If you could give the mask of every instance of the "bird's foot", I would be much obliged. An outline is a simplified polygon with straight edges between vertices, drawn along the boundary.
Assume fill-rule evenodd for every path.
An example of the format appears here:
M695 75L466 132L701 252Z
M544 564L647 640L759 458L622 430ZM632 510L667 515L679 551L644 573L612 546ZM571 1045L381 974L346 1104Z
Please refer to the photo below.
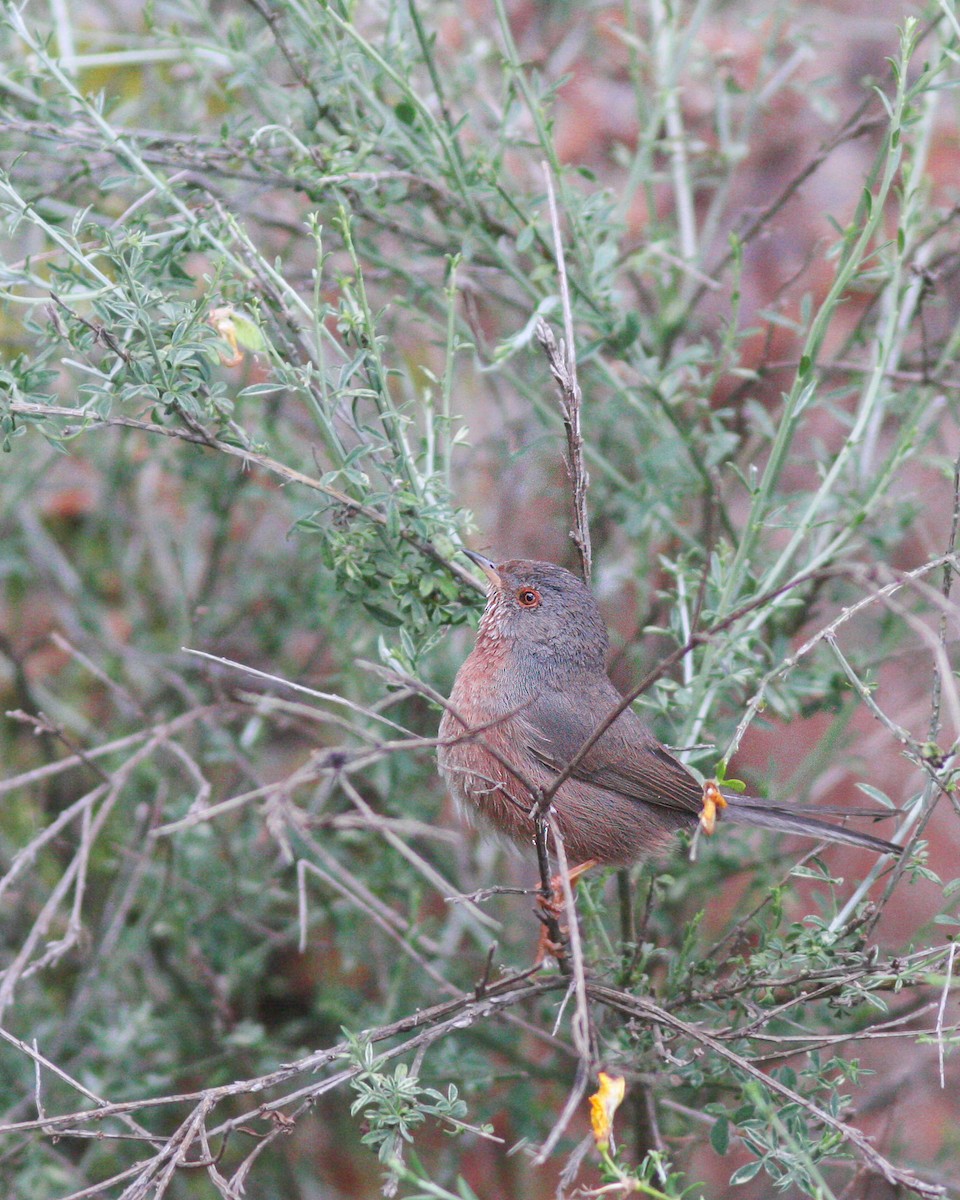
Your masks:
M559 959L565 956L565 937L570 927L560 924L560 918L565 914L565 893L563 885L563 875L559 873L551 877L549 894L538 893L537 900L539 911L537 915L542 923L535 962L539 965L547 956ZM568 871L567 878L572 891L581 876L598 863L596 859L590 859ZM555 940L557 934L561 940Z

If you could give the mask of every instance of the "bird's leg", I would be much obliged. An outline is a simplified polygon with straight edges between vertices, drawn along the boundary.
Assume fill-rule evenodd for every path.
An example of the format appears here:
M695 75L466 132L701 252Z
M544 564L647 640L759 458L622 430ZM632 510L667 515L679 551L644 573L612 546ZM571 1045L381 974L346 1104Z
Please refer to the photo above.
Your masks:
M564 911L563 873L558 873L551 878L549 895L538 894L538 904L541 910L539 916L542 923L536 958L537 963L541 963L546 956L560 958L565 952L563 945L556 943L550 939L547 921L558 922ZM572 889L583 874L599 863L597 859L589 859L570 870L566 877ZM560 934L567 933L567 928L559 925Z

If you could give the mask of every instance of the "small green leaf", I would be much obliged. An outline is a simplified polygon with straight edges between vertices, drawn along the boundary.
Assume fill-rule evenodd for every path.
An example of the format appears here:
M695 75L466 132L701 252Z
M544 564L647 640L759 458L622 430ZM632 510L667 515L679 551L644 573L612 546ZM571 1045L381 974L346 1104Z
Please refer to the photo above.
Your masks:
M730 1137L729 1120L725 1117L720 1117L715 1122L710 1132L710 1138L711 1146L718 1155L725 1156L729 1148Z
M864 783L857 783L857 789L887 809L894 809L894 804L888 795L870 784Z
M391 627L397 627L402 624L402 620L394 613L373 602L365 600L362 602L365 609L373 616L382 623Z
M737 1169L731 1176L729 1181L731 1185L736 1185L747 1182L755 1177L759 1172L763 1163L759 1160L755 1160Z
M516 239L515 248L518 253L524 253L529 250L533 242L535 234L535 230L533 225L526 225L520 232Z
M738 793L744 793L746 790L746 783L740 779L734 778L728 778L726 775L727 764L724 760L720 760L715 770L715 778L718 785L731 791Z
M233 324L237 342L240 346L252 352L258 352L263 350L265 346L265 341L259 326L250 318L236 312L233 316Z
M637 340L641 328L639 316L632 308L626 314L622 322L607 341L612 350L620 352L625 351Z

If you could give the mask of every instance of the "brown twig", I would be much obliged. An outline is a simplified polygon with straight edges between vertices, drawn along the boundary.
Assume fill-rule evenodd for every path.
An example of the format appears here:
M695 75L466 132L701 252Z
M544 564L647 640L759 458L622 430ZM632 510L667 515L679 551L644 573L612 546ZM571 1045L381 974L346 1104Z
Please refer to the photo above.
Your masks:
M581 422L582 394L578 382L572 311L560 223L553 180L549 165L545 161L542 165L548 202L564 327L564 337L558 345L550 327L540 318L536 324L536 336L547 357L550 368L559 389L558 400L567 440L566 468L571 487L573 526L570 535L578 551L584 581L589 584L592 574L592 552L586 499L590 481L585 462ZM536 797L535 841L544 899L549 899L552 889L547 840L550 805L554 791L547 790ZM560 927L547 910L543 918L551 941L560 939ZM560 959L561 970L566 971L570 968L565 958ZM571 898L571 929L575 920Z
M480 736L484 731L522 712L523 706L481 726L471 727L450 702L423 682L403 673L371 664L371 670L383 677L399 681L438 704L460 721L465 731L454 742L470 738L475 740L526 789L531 798L531 812L534 822L534 840L540 877L540 897L547 903L553 896L553 882L548 845L550 796L546 796L538 784L488 740ZM565 944L559 922L546 904L538 912L538 917L545 926L546 936L551 943L560 946ZM561 956L560 963L561 972L567 973L570 967Z
M684 644L678 647L668 655L633 688L624 695L620 703L607 714L569 763L557 775L542 793L540 803L547 803L573 773L596 743L630 705L653 684L684 658L689 652L728 628L745 615L783 594L805 583L820 577L824 573L822 569L797 576L784 584L742 605L726 617L701 632L693 631Z
M953 583L957 573L957 550L960 533L960 455L954 461L953 476L953 504L942 575L941 590L945 606L941 612L938 630L938 638L942 651L946 647L948 612L946 607L950 602ZM943 675L938 660L934 657L933 682L931 705L931 713L928 736L930 742L936 744L941 727L941 701L943 685Z
M856 139L876 129L887 129L888 121L886 113L876 117L864 117L865 112L876 99L871 94L862 102L840 130L824 143L809 161L784 187L778 195L737 234L738 243L742 246L751 241L787 203L791 198L839 146ZM711 280L716 280L734 260L738 251L730 247L705 274ZM702 283L691 298L690 307L695 309L707 287Z
M905 1187L930 1200L945 1195L945 1189L940 1185L928 1183L910 1172L897 1167L877 1151L862 1131L841 1120L833 1114L761 1070L751 1061L722 1044L715 1036L677 1017L643 997L633 996L598 983L588 982L588 993L593 999L626 1015L649 1021L682 1034L715 1054L739 1072L759 1082L764 1087L789 1103L795 1105L813 1119L839 1133L858 1153L863 1161L892 1185Z
M153 424L148 421L122 416L93 416L75 408L18 401L12 401L4 407L14 415L27 418L63 418L81 423L76 426L63 428L64 437L103 427L119 427L178 440L205 447L241 460L246 470L254 466L289 483L295 483L326 496L356 514L384 528L389 524L386 515L332 486L248 447L235 445L210 434L193 429ZM432 561L445 569L471 590L483 592L482 585L471 573L444 555L431 543L409 529L400 528L399 537Z
M585 462L581 422L582 395L578 382L572 313L562 239L553 181L548 165L544 162L543 167L546 183L564 325L564 337L558 346L550 327L540 318L536 325L537 339L545 351L551 371L560 389L559 404L567 439L567 471L571 482L574 525L570 535L578 550L584 580L589 584L592 573L592 555L586 499L590 481Z

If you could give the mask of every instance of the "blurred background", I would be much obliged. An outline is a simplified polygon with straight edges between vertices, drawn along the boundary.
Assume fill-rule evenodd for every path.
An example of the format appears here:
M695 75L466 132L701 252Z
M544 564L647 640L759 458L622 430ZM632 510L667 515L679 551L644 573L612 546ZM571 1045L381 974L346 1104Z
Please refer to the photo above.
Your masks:
M652 1196L889 1198L911 1193L815 1116L816 1105L869 1137L886 1161L958 1196L956 935L960 826L952 755L960 728L953 582L958 514L958 22L954 4L534 3L74 2L35 0L5 11L0 89L0 713L0 1169L7 1196L376 1196L571 1197L640 1177ZM700 642L638 701L655 732L709 776L725 758L751 791L822 807L896 809L875 831L912 845L897 869L860 851L724 830L696 852L584 883L580 903L590 978L651 999L798 1094L794 1105L694 1039L594 1004L600 1057L629 1081L613 1160L600 1161L582 1101L542 1163L533 1162L576 1084L577 1052L562 994L530 994L404 1051L390 1024L532 964L538 928L530 895L458 896L537 884L534 861L465 830L435 775L437 705L470 647L483 596L459 548L578 565L557 388L533 332L537 315L563 331L544 165L556 184L579 363L596 593L612 632L611 676L625 691L698 632ZM130 1103L130 1108L45 1128L40 1118Z

